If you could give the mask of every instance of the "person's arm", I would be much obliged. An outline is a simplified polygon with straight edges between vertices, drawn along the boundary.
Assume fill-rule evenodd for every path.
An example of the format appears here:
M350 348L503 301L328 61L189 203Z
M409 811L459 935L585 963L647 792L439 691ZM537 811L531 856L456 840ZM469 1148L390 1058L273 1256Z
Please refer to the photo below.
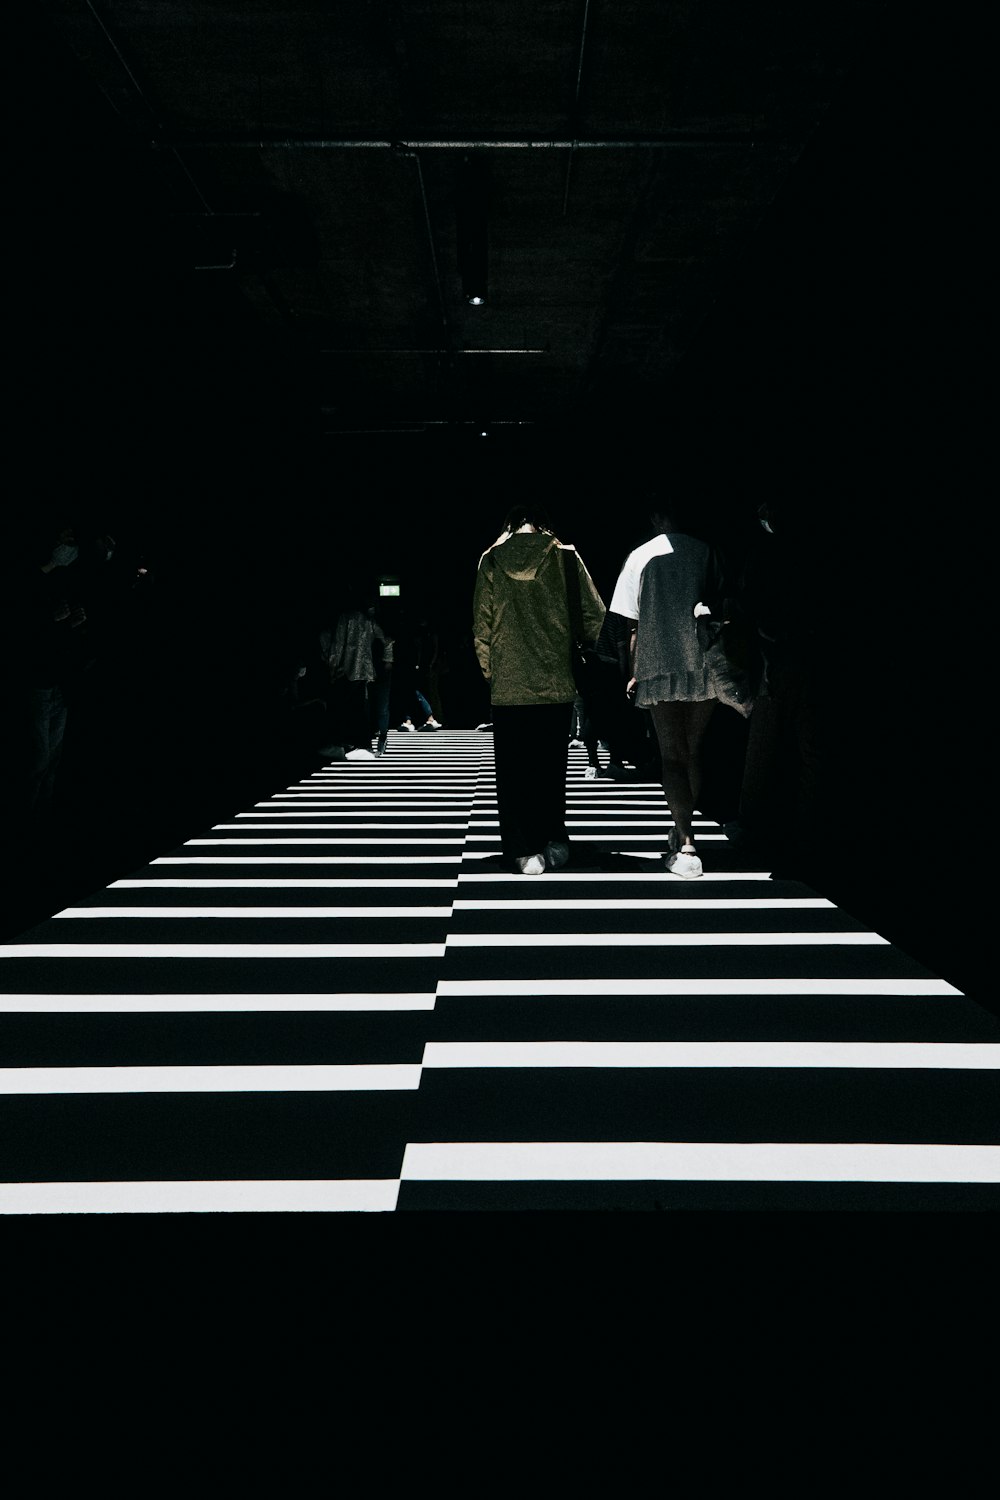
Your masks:
M628 619L629 630L628 663L629 678L626 688L627 696L632 697L636 691L637 681L635 674L635 661L637 637L637 629L638 621L634 619Z
M493 594L492 563L488 554L484 554L477 571L473 604L473 634L476 653L480 668L486 681L490 682L492 674L491 649L492 640Z
M599 636L607 612L603 601L583 561L578 552L574 552L578 571L583 641L587 645L593 645Z

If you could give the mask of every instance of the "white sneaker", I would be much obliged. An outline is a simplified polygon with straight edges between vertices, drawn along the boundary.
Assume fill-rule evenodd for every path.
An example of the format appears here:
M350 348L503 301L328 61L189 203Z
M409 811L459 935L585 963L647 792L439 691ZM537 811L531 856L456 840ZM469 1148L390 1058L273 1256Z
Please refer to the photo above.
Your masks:
M588 764L584 772L584 779L590 780L597 779L599 772L599 768L594 765Z
M415 725L409 720L405 720L399 727L399 732L415 732Z
M584 741L574 737L569 740L569 748L585 748Z
M346 753L345 760L372 760L376 758L375 754L371 750L361 747L357 747Z
M425 723L425 727L429 727L438 730L443 728L442 724L432 716Z
M703 872L702 862L691 846L685 846L680 851L670 854L666 862L666 868L672 873L683 878L694 878L702 876Z
M515 862L520 873L527 875L539 875L545 871L545 859L541 854L524 857L518 857Z

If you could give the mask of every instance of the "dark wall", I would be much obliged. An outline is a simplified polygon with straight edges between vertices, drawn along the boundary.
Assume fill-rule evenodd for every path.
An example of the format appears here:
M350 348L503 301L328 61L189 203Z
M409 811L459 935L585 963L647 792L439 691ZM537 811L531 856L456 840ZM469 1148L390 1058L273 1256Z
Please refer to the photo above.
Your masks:
M485 708L466 630L476 560L526 487L547 498L559 534L577 544L607 599L623 556L640 536L650 489L697 501L712 531L736 557L754 536L756 504L774 494L792 502L826 544L842 585L842 655L828 687L840 728L829 749L842 792L835 825L817 832L833 894L961 983L972 972L978 928L965 891L946 872L967 858L970 822L991 800L974 748L984 741L979 637L971 615L985 570L982 498L984 394L978 369L984 257L976 220L982 174L972 89L940 67L936 109L925 108L923 40L891 38L858 66L711 313L676 382L556 428L325 437L309 399L309 358L286 327L266 332L226 273L192 271L167 232L149 162L59 49L25 31L19 107L39 122L15 169L17 284L25 312L19 344L11 536L16 546L46 503L65 511L83 534L115 533L121 557L149 568L106 654L101 693L79 714L64 777L73 852L61 861L61 897L42 858L9 919L100 884L272 788L281 773L259 732L274 661L314 629L348 580L397 574L411 618L432 615L451 644L450 722L475 724ZM713 764L719 811L732 811L743 733L732 719L716 735Z

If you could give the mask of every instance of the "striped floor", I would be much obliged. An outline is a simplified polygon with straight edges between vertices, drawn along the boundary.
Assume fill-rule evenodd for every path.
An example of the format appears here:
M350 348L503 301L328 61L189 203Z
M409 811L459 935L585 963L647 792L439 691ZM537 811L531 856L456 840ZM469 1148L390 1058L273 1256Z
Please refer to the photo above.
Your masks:
M509 875L500 866L491 736L449 730L433 735L393 734L384 760L330 765L187 840L184 845L0 948L0 1211L9 1214L313 1213L439 1209L967 1210L1000 1207L1000 1019L811 889L740 864L720 827L704 819L698 831L706 877L686 883L657 869L670 824L659 787L584 780L585 753L571 749L568 792L574 859L569 869L533 879Z

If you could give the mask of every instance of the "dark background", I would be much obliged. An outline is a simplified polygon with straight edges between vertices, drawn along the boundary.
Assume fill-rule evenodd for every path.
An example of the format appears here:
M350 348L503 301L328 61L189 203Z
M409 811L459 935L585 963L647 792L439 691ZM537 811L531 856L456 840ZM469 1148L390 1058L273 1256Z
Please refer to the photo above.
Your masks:
M293 351L263 328L240 294L179 269L164 243L143 151L72 61L20 22L13 99L20 124L9 221L12 403L8 537L14 552L42 512L66 515L82 537L111 532L121 567L148 567L102 647L101 670L72 712L54 841L11 848L3 935L11 936L311 768L277 759L267 731L275 672L354 578L398 575L409 619L431 615L449 651L442 710L450 727L473 727L487 707L470 648L468 617L476 563L511 501L527 491L546 497L558 533L578 545L606 601L623 557L644 530L644 499L654 487L697 500L711 529L736 556L754 537L756 505L774 495L795 504L824 538L844 588L841 665L828 687L839 727L828 748L842 791L835 817L817 833L827 894L988 1005L977 854L991 806L981 625L994 485L987 451L985 126L974 36L916 34L888 13L876 47L856 59L827 114L708 313L675 381L607 399L601 411L542 424L323 434L315 419ZM733 814L745 727L726 714L710 744L712 815Z

